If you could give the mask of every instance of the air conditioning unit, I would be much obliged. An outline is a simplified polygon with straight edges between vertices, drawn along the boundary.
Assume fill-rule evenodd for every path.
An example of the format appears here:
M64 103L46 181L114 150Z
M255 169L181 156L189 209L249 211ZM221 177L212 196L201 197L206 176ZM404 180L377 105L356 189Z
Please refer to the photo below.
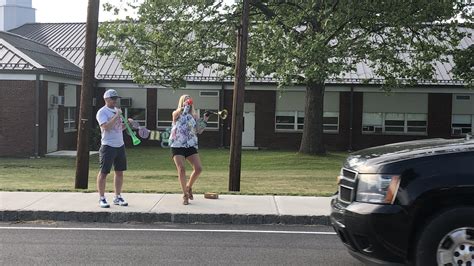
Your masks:
M462 134L462 128L452 128L452 135L455 136L461 136Z
M125 107L123 108L130 107L132 106L132 98L120 98L120 107Z
M64 105L65 103L65 98L66 97L62 96L51 95L50 98L50 104L51 106L55 106Z
M64 106L65 102L65 97L63 96L57 96L58 101L57 105L59 105Z
M53 106L57 106L58 104L58 96L54 95L51 95L50 98L50 105Z

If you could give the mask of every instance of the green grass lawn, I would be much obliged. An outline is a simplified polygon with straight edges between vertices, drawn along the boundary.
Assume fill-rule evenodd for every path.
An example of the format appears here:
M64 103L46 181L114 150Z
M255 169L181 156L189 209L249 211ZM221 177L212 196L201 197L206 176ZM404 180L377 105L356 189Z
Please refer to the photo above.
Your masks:
M325 156L315 156L301 155L291 151L263 151L243 151L242 158L241 194L309 195L329 196L336 191L335 181L342 163L347 153L330 153ZM10 158L0 158L0 190L7 191L74 191L75 159L69 158L16 159ZM127 148L128 164L128 170L125 174L124 192L180 193L180 189L177 179L177 174L168 149L152 147ZM199 149L200 154L203 165L203 173L193 188L195 193L202 193L209 191L224 193L228 193L228 175L229 149ZM95 191L95 180L98 169L98 156L91 156L90 164L89 189L84 191L90 192ZM109 175L107 187L108 192L113 189L112 183L113 177ZM187 176L192 172L189 164L187 170Z

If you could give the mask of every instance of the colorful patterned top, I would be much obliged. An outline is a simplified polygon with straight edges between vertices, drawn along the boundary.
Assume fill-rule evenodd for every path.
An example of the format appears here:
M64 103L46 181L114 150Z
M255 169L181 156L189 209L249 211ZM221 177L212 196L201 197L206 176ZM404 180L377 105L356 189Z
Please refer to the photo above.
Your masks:
M170 147L175 148L187 148L191 147L198 148L197 125L195 117L190 113L190 106L186 106L181 114L175 122L173 122L171 131L169 139Z

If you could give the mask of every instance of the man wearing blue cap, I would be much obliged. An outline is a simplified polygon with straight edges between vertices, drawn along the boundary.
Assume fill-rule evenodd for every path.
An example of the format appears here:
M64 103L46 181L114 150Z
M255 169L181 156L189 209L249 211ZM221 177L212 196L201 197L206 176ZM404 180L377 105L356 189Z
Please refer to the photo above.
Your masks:
M101 130L101 146L99 151L100 165L100 170L97 177L97 186L100 196L99 205L103 208L109 208L110 206L105 197L106 176L110 173L113 164L115 174L114 178L115 196L113 202L115 205L124 206L128 206L128 204L121 195L121 193L123 182L123 173L127 168L127 163L122 130L126 129L120 116L122 112L117 103L120 97L115 90L109 89L104 94L105 105L97 113L96 118Z

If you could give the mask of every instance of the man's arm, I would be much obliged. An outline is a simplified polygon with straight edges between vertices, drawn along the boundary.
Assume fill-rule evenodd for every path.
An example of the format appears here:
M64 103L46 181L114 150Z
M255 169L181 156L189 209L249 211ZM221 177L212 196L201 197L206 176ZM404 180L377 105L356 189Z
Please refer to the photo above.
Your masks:
M134 129L131 124L134 120L130 118L127 119L128 121L129 126L133 129L132 130ZM127 128L124 122L122 122L122 131L126 130Z
M114 115L109 121L101 125L100 124L101 129L106 130L111 130L114 126L116 124L116 120L120 118L118 115Z
M100 125L101 129L106 130L111 130L114 126L115 125L117 120L120 119L121 110L118 109L114 116L108 121Z

